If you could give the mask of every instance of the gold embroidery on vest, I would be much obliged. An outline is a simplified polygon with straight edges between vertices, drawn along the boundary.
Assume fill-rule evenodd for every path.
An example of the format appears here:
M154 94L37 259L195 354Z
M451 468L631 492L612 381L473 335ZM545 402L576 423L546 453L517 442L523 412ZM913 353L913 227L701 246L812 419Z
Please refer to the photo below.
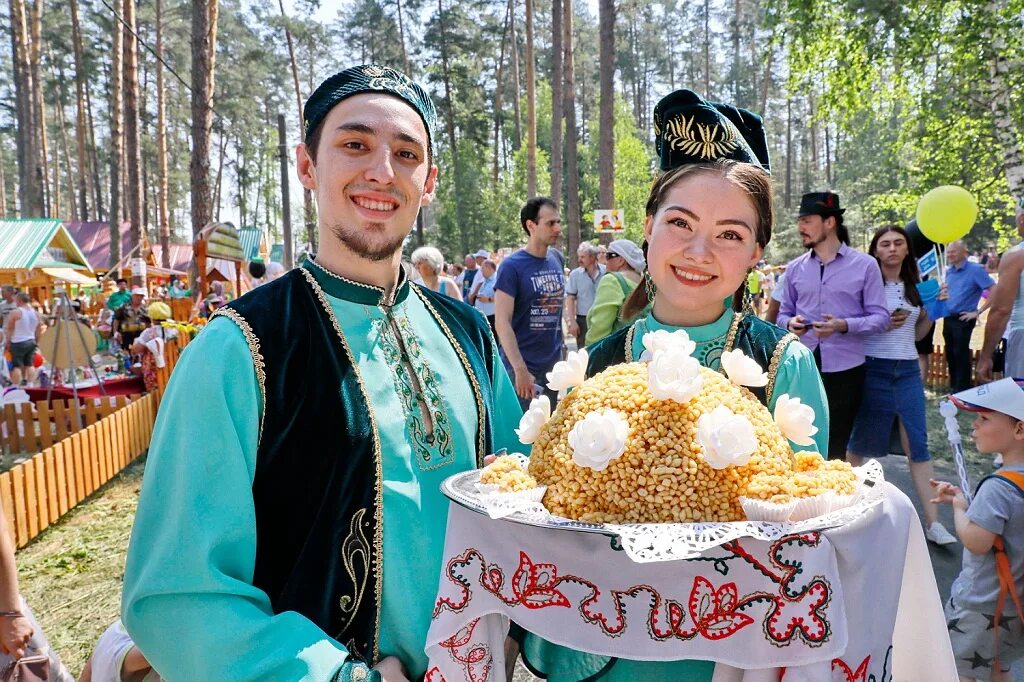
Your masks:
M266 408L266 390L265 386L266 376L264 359L260 351L260 341L245 318L232 308L222 307L213 314L210 319L221 316L231 320L242 332L248 346L254 365L261 397L261 408L257 446L261 442Z
M376 518L373 547L376 606L374 637L371 664L376 664L379 654L380 621L382 598L383 524L383 508L382 497L383 493L380 437L376 419L365 384L351 349L325 294L313 275L303 268L299 270L306 279L327 314L349 360L362 395L367 406L373 440L373 452L375 472L374 491L374 514Z
M351 580L354 587L353 594L342 595L338 601L342 616L342 624L339 632L335 639L340 640L350 623L348 622L358 610L364 595L370 568L369 564L370 546L362 527L366 509L362 507L351 518L349 532L341 547L341 556L345 571Z
M785 351L789 344L799 339L795 334L787 333L777 344L774 350L770 364L768 374L768 383L766 387L766 399L768 403L771 403L778 371Z

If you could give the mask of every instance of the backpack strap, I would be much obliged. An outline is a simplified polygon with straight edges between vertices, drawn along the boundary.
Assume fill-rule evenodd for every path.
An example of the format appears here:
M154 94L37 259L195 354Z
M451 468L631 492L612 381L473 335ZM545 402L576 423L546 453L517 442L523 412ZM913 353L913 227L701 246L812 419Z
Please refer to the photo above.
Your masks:
M1000 619L1004 608L1007 594L1011 597L1016 609L1018 617L1024 624L1024 611L1015 584L1008 556L1006 552L1002 536L996 536L993 544L999 588L994 616L993 627L995 633L994 654L993 666L998 665L998 659L999 636L998 631ZM1000 471L983 479L978 487L990 478L999 478L1013 486L1022 497L1024 497L1024 474L1014 471Z

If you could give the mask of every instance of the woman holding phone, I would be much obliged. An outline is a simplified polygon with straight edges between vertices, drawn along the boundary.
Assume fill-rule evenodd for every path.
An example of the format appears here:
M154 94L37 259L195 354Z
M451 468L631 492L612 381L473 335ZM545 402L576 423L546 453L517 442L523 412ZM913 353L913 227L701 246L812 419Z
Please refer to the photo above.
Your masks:
M916 261L909 249L909 238L904 229L895 225L884 225L876 231L870 244L869 254L878 260L883 279L886 304L891 316L888 331L866 338L864 397L855 421L848 447L847 460L856 467L867 457L883 457L890 451L891 436L895 433L909 460L911 477L924 512L927 540L940 545L953 544L957 540L938 520L937 506L929 501L933 497L929 481L933 476L933 467L927 441L924 389L915 342L927 335L933 324L922 305L922 300L916 286L920 280Z

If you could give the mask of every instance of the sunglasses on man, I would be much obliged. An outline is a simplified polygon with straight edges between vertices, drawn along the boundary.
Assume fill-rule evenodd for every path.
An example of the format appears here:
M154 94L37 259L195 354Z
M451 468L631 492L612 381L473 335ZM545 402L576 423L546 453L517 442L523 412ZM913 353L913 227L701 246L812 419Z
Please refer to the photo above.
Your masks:
M622 256L621 255L614 252L608 252L606 256L607 259L621 258Z

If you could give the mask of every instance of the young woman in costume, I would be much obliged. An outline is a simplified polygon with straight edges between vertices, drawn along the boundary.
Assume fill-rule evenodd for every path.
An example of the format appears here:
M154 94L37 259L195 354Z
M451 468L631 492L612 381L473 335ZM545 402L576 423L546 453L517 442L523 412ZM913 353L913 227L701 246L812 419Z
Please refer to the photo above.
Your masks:
M648 261L643 280L625 304L622 317L627 319L653 301L652 311L589 348L590 357L588 377L616 364L636 361L644 350L642 339L647 332L685 330L697 346L694 356L706 367L719 371L722 352L738 348L759 363L769 376L767 387L751 389L771 411L779 395L795 396L815 411L815 444L794 448L827 451L828 435L827 399L812 354L795 336L743 309L748 271L758 263L770 239L773 218L772 191L764 136L760 118L746 111L706 101L686 89L665 97L655 109L656 145L663 173L654 183L646 207L644 252ZM711 681L715 663L707 661L651 662L609 658L573 651L527 635L522 642L523 657L529 667L549 680L618 682L630 679Z

